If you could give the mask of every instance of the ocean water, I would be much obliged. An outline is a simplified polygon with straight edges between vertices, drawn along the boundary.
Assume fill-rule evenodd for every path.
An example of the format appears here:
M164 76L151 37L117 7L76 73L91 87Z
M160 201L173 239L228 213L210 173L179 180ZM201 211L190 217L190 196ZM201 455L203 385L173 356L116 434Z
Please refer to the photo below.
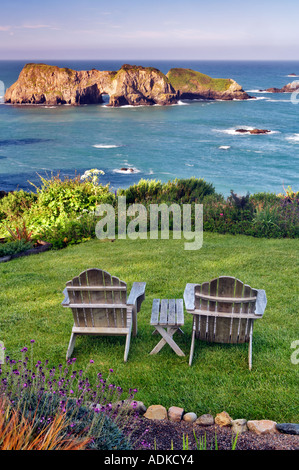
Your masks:
M191 177L203 178L214 185L217 192L228 195L231 189L240 194L259 192L283 192L283 187L291 186L299 190L298 164L299 160L299 105L291 101L291 94L262 93L258 90L274 87L280 88L286 84L299 79L299 62L181 61L144 61L138 60L130 64L156 67L165 73L172 67L191 68L216 78L232 78L257 99L245 101L181 101L178 105L168 106L110 108L105 105L69 106L18 106L6 105L0 96L0 190L35 189L30 183L39 184L41 176L56 174L74 176L92 168L102 169L106 174L100 178L104 184L109 182L112 189L129 186L143 178L163 181ZM48 63L80 70L95 68L102 70L118 70L125 61L42 61ZM6 89L16 81L22 68L27 61L0 61L0 78ZM235 128L268 128L272 133L265 135L236 134ZM134 169L129 173L121 171L122 167ZM287 76L294 72L298 77Z

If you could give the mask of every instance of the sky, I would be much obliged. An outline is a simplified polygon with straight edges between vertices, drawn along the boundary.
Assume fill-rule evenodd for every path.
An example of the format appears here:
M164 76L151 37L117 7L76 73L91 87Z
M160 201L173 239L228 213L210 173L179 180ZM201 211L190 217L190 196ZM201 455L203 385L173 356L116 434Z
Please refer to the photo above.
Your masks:
M146 2L142 0L53 0L49 1L25 0L0 0L0 59L69 59L128 60L133 59L156 60L176 59L197 60L299 60L299 0L253 0L246 2L231 0L151 0Z

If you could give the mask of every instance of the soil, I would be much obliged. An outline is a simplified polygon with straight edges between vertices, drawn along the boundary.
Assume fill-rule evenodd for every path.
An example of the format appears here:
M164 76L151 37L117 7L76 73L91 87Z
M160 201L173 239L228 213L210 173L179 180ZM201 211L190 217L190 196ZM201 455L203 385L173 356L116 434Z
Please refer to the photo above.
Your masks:
M183 450L183 441L188 435L188 446L187 450L197 450L197 445L194 436L194 431L199 445L200 440L206 440L206 445L203 447L207 450L232 450L232 443L235 436L229 427L221 427L217 425L209 426L200 426L182 421L177 423L166 420L151 420L142 417L134 419L129 425L127 429L131 435L131 442L135 443L134 446L135 450L145 449L154 450ZM249 431L239 435L237 439L236 450L299 450L299 435L293 435L281 433L258 435ZM215 437L216 435L217 447L215 447Z

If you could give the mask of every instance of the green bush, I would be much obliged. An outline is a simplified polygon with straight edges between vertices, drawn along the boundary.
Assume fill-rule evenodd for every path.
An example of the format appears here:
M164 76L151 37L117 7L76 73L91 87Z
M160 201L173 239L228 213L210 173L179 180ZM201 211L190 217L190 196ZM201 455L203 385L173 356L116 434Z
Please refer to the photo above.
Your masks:
M202 179L190 178L188 179L176 179L163 184L159 181L141 179L138 183L133 185L126 189L122 189L118 191L118 195L122 196L126 196L126 201L128 204L137 203L152 203L175 202L180 204L196 202L200 204L205 196L216 193L212 184Z
M23 190L17 190L19 191L10 192L0 200L0 222L6 219L10 220L15 219L22 217L24 213L27 213L30 208L37 200L37 194L30 192L26 192Z
M5 244L0 244L0 257L8 256L22 252L30 249L33 245L34 244L30 242L26 242L23 240L17 240L19 241L15 241L4 243Z
M69 219L74 219L80 216L86 212L93 212L98 204L105 203L114 204L115 196L109 189L109 185L104 186L88 179L81 180L79 176L73 179L68 178L60 179L59 176L53 176L49 179L41 178L41 187L36 187L36 193L27 193L22 190L10 193L0 200L0 231L3 236L7 235L6 225L10 228L14 228L25 224L28 230L33 231L33 236L38 237L47 229L58 226L64 226Z
M54 249L58 249L63 248L68 245L76 244L90 240L96 236L95 229L97 221L94 215L87 213L72 219L65 219L55 225L49 226L40 230L40 237L50 243L51 243Z

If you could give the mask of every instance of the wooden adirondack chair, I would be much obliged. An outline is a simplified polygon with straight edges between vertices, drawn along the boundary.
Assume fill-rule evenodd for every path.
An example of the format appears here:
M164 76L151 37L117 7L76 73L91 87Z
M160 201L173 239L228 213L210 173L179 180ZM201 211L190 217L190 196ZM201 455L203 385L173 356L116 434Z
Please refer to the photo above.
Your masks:
M184 298L186 310L193 315L193 324L192 339L189 358L189 365L192 365L195 338L205 341L223 343L249 343L248 359L250 371L252 367L252 344L253 326L254 320L262 317L267 303L266 295L264 290L254 289L235 278L222 276L202 284L187 284L184 293Z
M61 305L71 308L73 315L74 323L66 356L67 360L71 357L74 347L77 335L122 335L126 336L126 340L124 357L124 361L127 361L130 344L131 333L133 328L133 335L136 336L137 332L137 314L145 297L145 282L134 282L128 298L127 297L127 287L126 283L104 271L100 269L88 269L76 277L66 283L66 287L64 291L65 298Z

